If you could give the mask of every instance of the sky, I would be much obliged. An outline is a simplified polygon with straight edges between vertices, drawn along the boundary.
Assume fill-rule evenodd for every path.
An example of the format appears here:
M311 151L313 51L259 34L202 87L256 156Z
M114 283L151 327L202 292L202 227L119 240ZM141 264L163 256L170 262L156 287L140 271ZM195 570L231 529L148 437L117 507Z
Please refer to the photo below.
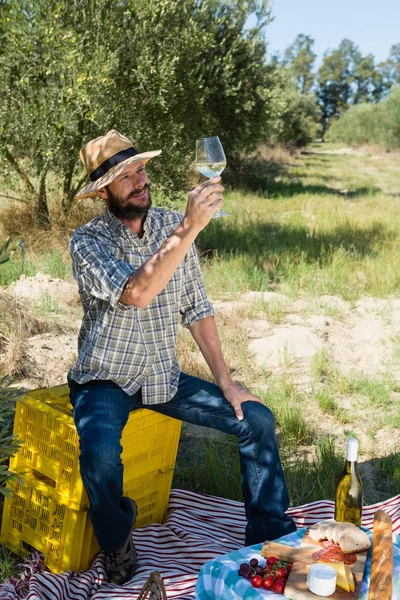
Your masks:
M300 32L315 38L314 51L318 55L317 64L320 64L325 50L337 48L343 38L347 38L356 43L363 54L373 53L377 63L386 60L390 51L390 47L396 43L400 43L400 0L272 0L272 14L275 20L268 25L265 31L265 35L268 42L268 56L275 51L282 52L291 44Z

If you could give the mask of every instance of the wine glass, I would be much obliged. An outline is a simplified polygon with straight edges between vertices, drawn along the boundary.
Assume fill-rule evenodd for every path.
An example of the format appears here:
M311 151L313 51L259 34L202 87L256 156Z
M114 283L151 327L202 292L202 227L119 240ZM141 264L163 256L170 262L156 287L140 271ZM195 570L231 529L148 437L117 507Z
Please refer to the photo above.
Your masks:
M196 169L203 175L208 178L218 176L222 173L226 166L226 157L220 140L218 136L213 136L196 140ZM212 218L216 218L228 215L229 214L219 209L213 216Z

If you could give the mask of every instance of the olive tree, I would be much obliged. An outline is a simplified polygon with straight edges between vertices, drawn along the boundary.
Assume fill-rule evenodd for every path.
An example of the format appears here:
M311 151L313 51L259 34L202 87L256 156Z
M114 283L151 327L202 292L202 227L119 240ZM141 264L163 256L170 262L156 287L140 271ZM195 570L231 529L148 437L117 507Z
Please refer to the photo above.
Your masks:
M269 20L268 0L78 0L1 0L0 45L0 90L3 100L0 112L0 152L23 183L26 197L32 202L37 220L46 225L50 221L47 200L48 173L52 172L62 179L62 214L67 215L77 190L86 177L78 158L80 147L89 139L114 127L130 137L139 149L162 148L162 157L153 163L154 179L166 188L175 189L184 184L196 137L212 133L220 135L231 162L241 153L255 147L268 131L268 124L278 116L280 103L276 65L266 65L263 29ZM251 29L245 29L249 14L256 14L256 25Z

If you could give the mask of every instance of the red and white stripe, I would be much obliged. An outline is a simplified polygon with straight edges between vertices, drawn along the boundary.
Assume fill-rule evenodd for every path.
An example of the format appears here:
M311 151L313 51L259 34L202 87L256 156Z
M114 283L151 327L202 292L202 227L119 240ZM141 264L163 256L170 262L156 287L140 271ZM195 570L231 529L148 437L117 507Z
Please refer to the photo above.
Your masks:
M153 524L133 531L133 537L138 553L138 569L132 581L122 587L111 585L106 581L103 556L99 554L90 570L76 574L70 571L59 575L45 573L34 575L29 582L29 592L25 600L119 600L136 598L152 570L159 570L164 580L168 598L172 600L194 600L198 571L206 561L244 546L245 517L243 503L182 490L172 490L166 519L163 524ZM289 509L288 513L293 517L299 528L333 517L334 505L333 501L319 501ZM379 509L385 509L393 520L393 531L400 532L400 494L388 501L365 507L363 511L363 525L372 530L374 512ZM3 586L0 596L4 600L16 600L20 598L7 586Z

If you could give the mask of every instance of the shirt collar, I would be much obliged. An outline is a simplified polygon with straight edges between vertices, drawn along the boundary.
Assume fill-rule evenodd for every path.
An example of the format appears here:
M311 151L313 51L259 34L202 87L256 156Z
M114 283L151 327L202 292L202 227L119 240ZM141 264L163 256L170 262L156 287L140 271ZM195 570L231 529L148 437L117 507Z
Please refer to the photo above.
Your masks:
M106 207L104 214L104 218L106 222L111 228L115 233L122 235L128 235L133 236L139 240L138 236L127 227ZM154 209L150 208L147 215L143 226L144 232L144 237L148 237L150 232L153 219L153 210Z

